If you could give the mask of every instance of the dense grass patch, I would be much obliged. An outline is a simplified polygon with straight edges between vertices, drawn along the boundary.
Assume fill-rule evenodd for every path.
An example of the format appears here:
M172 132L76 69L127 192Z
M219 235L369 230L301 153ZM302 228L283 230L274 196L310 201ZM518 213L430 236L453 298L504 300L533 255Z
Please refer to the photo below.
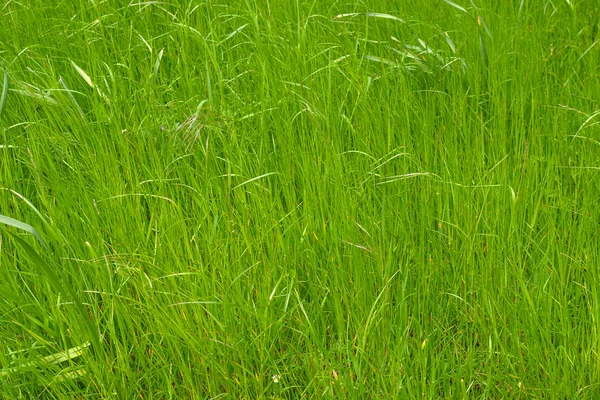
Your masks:
M600 27L596 1L384 1L328 2L216 1L132 2L99 0L74 2L8 1L0 10L0 172L0 391L4 398L362 398L600 398L600 255L600 115L599 94Z

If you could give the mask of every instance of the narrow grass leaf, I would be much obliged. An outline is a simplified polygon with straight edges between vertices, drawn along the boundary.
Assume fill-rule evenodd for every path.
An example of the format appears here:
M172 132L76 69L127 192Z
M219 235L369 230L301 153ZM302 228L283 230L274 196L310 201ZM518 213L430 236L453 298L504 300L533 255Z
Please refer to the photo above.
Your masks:
M488 56L484 38L483 34L479 31L480 49L482 61L485 67L487 68L488 66Z
M404 20L400 18L389 14L372 12L367 12L365 15L369 17L379 18L393 20L404 23L406 22Z
M390 283L401 270L398 270L389 278L387 282L381 290L372 305L370 311L364 325L364 327L362 344L363 350L368 340L368 334L373 320L378 311L376 308L381 298L388 288ZM380 312L385 305L384 304L379 308Z
M256 177L248 180L232 188L233 189L235 189L245 185L252 182L263 178L269 176L274 175L279 173L277 172L270 172L272 173L267 173Z
M598 110L590 115L579 128L573 136L571 143L573 142L575 138L579 137L579 133L585 128L588 126L594 125L592 124L588 125L589 122L593 120L596 116L600 115L600 110Z
M579 61L596 45L599 41L600 43L600 39L597 40L585 50L577 60L578 61Z
M434 175L428 172L418 172L414 173L407 173L409 174L391 176L383 178L380 182L376 183L376 185L379 185L391 183L398 181L416 177L421 176L429 176Z
M211 81L208 64L208 62L207 60L205 64L206 74L206 82L208 93L208 99L209 103L213 104L213 100L212 89Z
M226 36L226 37L223 41L223 42L227 41L246 28L249 24L247 23L243 25L236 29Z
M492 35L490 30L488 26L485 22L482 16L478 14L477 19L477 21L478 25L483 27L486 33L490 39L492 39Z
M450 0L444 0L446 3L455 8L467 14L468 14L468 11L463 7L457 4Z
M161 62L164 50L165 49L161 49L159 53L156 61L154 66L153 73L153 80L156 80Z
M396 67L400 66L398 64L394 62L377 56L371 55L366 55L365 58L369 60L391 66Z
M8 88L8 75L5 69L3 69L3 73L4 75L2 92L0 96L0 119L1 117L6 103Z
M122 198L132 196L138 196L154 198L161 199L166 201L176 206L177 206L177 203L176 203L171 199L167 197L163 196L150 194L142 193L132 193L128 194L117 195L104 199L98 200L98 202L100 202L108 200Z
M63 87L68 95L71 99L75 105L77 109L79 114L84 121L85 119L85 114L72 93L72 92L66 85L62 77L59 77L59 82Z

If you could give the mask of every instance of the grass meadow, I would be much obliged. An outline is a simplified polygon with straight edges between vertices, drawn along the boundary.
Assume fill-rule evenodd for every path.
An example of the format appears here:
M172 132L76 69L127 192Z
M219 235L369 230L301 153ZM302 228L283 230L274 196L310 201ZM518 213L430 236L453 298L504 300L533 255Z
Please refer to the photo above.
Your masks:
M0 393L4 399L465 399L600 399L600 14L595 0L456 0L228 1L8 0L0 8Z

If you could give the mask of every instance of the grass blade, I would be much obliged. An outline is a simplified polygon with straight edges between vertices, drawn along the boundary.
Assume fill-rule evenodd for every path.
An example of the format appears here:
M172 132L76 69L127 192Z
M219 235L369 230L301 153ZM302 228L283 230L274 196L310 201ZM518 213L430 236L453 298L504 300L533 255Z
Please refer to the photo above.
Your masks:
M467 14L468 14L468 11L463 7L457 4L450 0L444 0L446 3L455 8Z
M371 61L372 61L395 67L398 67L398 64L394 62L377 56L371 55L366 55L365 58Z
M266 177L273 175L278 174L278 172L272 172L270 173L262 174L262 175L252 178L232 188L232 190L240 187L252 182L260 179Z
M406 22L402 19L398 17L388 14L383 13L367 12L365 15L369 17L381 18L386 19L394 20L403 23L405 23Z
M5 69L3 69L4 79L2 93L0 97L0 118L1 118L5 105L7 96L8 88L8 75Z
M63 87L75 105L82 119L85 120L85 114L72 93L72 92L66 85L62 77L59 77L59 82Z
M236 29L226 36L226 38L221 42L225 42L227 41L240 32L244 29L250 24L247 23L243 25Z
M153 80L156 80L160 66L164 51L164 49L161 49L158 55L153 71Z
M402 175L389 176L381 179L379 182L375 183L375 185L381 185L390 183L415 177L424 176L430 176L434 175L434 174L427 172L417 172L413 173L409 173Z
M454 43L449 36L447 32L445 32L445 38L448 45L451 49L454 54L456 54L456 47Z
M48 248L41 236L35 228L30 225L15 219L2 215L0 215L0 223L6 225L11 226L16 228L27 232L35 236L38 240L43 246L47 253L49 252Z
M485 40L482 32L479 32L480 45L480 49L482 60L483 63L486 68L488 67L488 56L485 43Z
M477 22L480 27L482 26L489 38L492 39L492 35L490 30L482 16L478 14L477 18Z
M74 68L78 73L85 81L90 87L94 88L94 85L91 79L87 73L74 62L75 61L70 60L71 63Z

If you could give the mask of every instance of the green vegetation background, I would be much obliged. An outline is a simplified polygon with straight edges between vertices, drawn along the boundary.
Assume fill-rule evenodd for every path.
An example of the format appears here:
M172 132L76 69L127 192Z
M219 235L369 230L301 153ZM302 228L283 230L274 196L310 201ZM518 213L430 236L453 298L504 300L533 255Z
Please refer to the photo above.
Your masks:
M48 244L49 253L30 235L8 226L0 230L0 392L4 398L290 398L600 398L599 320L600 122L600 30L597 3L591 0L481 1L234 1L7 1L0 9L0 66L7 79L0 105L0 214L33 225Z

